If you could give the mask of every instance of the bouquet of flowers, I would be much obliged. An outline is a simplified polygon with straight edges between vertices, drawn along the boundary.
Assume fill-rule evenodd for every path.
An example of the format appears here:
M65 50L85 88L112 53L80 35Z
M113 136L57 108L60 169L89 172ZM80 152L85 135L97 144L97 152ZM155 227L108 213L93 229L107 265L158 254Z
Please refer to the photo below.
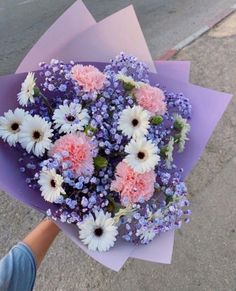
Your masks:
M0 119L0 135L10 146L14 146L23 153L19 159L20 171L24 173L29 186L40 191L43 198L54 205L53 209L49 208L46 214L64 223L77 224L79 237L90 250L107 251L114 245L117 235L133 243L147 244L152 241L156 235L181 226L182 220L189 221L190 210L184 208L189 205L187 198L187 189L181 178L181 171L173 163L173 155L175 151L183 152L191 126L187 121L191 115L191 104L184 95L164 91L156 84L150 85L148 67L134 57L121 53L110 62L102 72L94 66L71 62L67 64L54 59L48 64L42 63L38 78L31 71L26 77L17 96L20 107L6 112Z
M182 222L188 222L190 213L187 188L183 180L199 158L213 130L230 100L230 95L203 88L189 83L189 62L163 62L153 63L133 10L129 7L97 24L81 1L76 1L43 36L22 62L16 74L0 77L0 138L0 164L4 171L0 171L0 187L12 196L51 217L71 239L93 258L114 270L119 270L129 256L156 262L170 263L174 239L174 230L181 227ZM45 61L37 71L36 63L40 60ZM82 23L75 28L76 19L82 19ZM105 44L101 50L97 47L98 42ZM62 38L62 26L67 32ZM98 50L89 49L96 46Z

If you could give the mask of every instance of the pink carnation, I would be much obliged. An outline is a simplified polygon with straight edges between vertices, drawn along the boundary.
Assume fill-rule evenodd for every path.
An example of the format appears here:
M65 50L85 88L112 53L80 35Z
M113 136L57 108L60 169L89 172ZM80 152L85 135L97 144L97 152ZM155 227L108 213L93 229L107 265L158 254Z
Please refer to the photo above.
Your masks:
M101 72L95 67L90 65L86 66L84 66L79 64L72 67L71 72L72 79L78 82L79 85L83 87L83 88L86 92L90 92L96 90L101 90L103 87L106 79L105 75Z
M121 197L121 201L123 204L127 203L134 203L140 201L141 198L146 201L150 199L153 195L154 191L154 186L156 178L155 172L152 170L148 172L142 173L136 173L126 162L122 161L117 165L116 172L116 180L113 181L111 185L111 190L114 191L119 192Z
M93 158L96 152L96 148L91 141L85 134L81 133L82 134L68 134L63 136L57 140L52 148L49 153L50 156L53 156L55 154L60 154L67 153L63 157L62 162L68 162L72 164L70 168L74 173L77 177L81 175L92 175L93 171L94 171Z
M141 87L134 90L134 94L137 100L138 104L147 110L154 114L156 114L163 115L166 111L166 104L164 100L165 98L164 94L162 90L156 87L153 87L147 84L146 84L142 86Z

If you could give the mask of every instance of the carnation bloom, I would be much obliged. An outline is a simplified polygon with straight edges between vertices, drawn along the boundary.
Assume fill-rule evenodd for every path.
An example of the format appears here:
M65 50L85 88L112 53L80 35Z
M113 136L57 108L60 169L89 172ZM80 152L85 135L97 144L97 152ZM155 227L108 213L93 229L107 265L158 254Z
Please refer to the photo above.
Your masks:
M88 92L101 90L103 87L106 79L105 75L101 72L95 67L90 65L86 66L84 66L80 64L73 66L71 70L71 76L73 80L74 80L82 87L84 91Z
M154 186L156 178L156 173L155 175L154 169L148 172L142 173L138 173L133 170L124 160L117 165L116 172L116 179L112 182L111 187L111 191L115 191L120 193L121 199L122 204L127 203L134 203L139 202L142 198L146 201L150 199L153 195L154 191Z
M163 91L157 87L153 87L148 84L144 84L143 86L134 90L134 94L137 101L140 106L154 114L156 114L163 115L166 111L167 110L165 100L164 102L165 97Z
M49 155L52 156L56 154L63 154L62 162L70 164L70 167L76 176L85 175L91 175L94 170L93 159L96 149L90 138L88 138L85 134L81 133L79 134L68 134L61 137L57 140L50 151Z

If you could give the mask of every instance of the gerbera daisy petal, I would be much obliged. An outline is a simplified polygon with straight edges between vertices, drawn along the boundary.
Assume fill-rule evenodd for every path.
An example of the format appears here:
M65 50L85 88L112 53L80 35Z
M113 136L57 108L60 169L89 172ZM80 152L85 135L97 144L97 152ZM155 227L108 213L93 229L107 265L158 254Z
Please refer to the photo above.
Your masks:
M27 115L24 120L20 128L19 138L19 142L20 142L22 147L25 148L28 153L32 152L37 156L42 156L45 152L45 151L50 149L51 145L51 139L53 135L53 131L51 128L51 124L39 116L37 115L33 116L29 115Z
M65 194L65 191L62 186L63 181L63 177L60 175L56 173L55 169L51 169L51 170L42 171L40 174L39 180L38 182L41 187L40 188L42 195L46 201L53 203L56 199L60 197L61 194Z
M59 108L54 111L53 118L54 122L54 126L57 130L59 127L59 133L74 133L78 131L83 131L85 126L88 125L89 120L90 118L87 109L82 109L82 105L72 102L70 104L60 105Z
M21 86L21 90L18 94L17 97L18 101L21 106L27 106L29 102L34 103L34 90L36 85L35 74L31 72L30 71Z
M14 112L11 110L7 111L4 115L5 116L0 117L0 136L4 141L8 142L10 146L15 146L19 139L20 126L21 126L27 114L23 109L17 108L16 108Z
M133 138L130 142L125 148L125 152L128 154L125 158L125 160L129 166L139 173L144 173L154 169L155 167L158 163L160 159L159 155L158 154L158 148L150 141L144 138L140 138L136 140L134 139Z
M120 117L118 124L118 129L122 131L123 134L130 138L132 137L135 138L143 136L147 134L148 132L150 115L148 111L144 110L141 106L134 106L133 108L129 107L123 110Z
M109 213L104 213L102 209L101 211L96 211L94 215L95 217L91 214L82 222L78 224L79 229L79 236L82 241L85 245L88 245L88 249L94 251L100 251L98 252L108 251L114 244L116 240L116 237L118 233L117 228L114 221L111 217Z

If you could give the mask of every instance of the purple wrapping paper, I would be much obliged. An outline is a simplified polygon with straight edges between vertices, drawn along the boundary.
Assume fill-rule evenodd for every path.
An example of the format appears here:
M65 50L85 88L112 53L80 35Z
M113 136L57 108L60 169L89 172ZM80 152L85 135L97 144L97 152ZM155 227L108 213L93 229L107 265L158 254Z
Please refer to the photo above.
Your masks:
M156 70L158 77L164 76L171 79L177 80L183 82L189 82L190 68L190 61L156 61L154 62L156 69Z
M74 50L76 49L80 61L93 61L91 62L101 61L105 62L117 55L122 51L126 52L128 54L133 54L140 60L145 61L151 71L155 72L155 68L148 48L146 43L140 26L134 10L133 6L128 6L128 7L117 12L111 16L106 18L92 27L83 32L76 38L65 46L58 58L65 61L69 61L74 58ZM143 44L141 46L136 44ZM118 42L120 46L117 46Z
M191 121L192 128L190 141L188 143L185 152L179 156L176 160L177 165L183 167L186 175L191 170L198 160L213 130L224 111L230 100L231 96L225 93L221 93L194 85L167 78L168 77L151 74L150 78L153 84L159 82L169 91L182 92L190 98L193 105L193 117ZM92 257L101 263L114 270L119 270L129 256L152 261L156 261L166 263L170 262L173 247L174 235L172 231L157 238L150 244L146 246L134 246L122 241L118 242L113 249L106 253L91 252L84 246L80 243L76 226L58 223L59 225L67 235ZM0 167L5 170L0 172L0 188L4 190L13 197L41 211L45 211L49 206L38 193L29 189L26 184L24 174L20 173L17 163L17 152L1 141L0 144ZM14 108L18 105L15 97L13 98L20 89L21 83L26 75L24 74L8 75L0 78L0 86L2 89L0 93L0 99L1 105L0 112L1 116L8 108ZM99 66L95 62L94 66Z
M132 54L137 55L150 64L150 68L154 71L150 55L135 15L131 7L126 8L96 25L94 20L81 1L76 1L40 39L25 58L16 72L21 72L37 69L38 62L55 58L70 59L89 61L89 60L106 61L112 56L123 50ZM171 90L184 93L191 98L194 109L192 124L191 140L188 144L186 151L177 157L178 165L184 167L186 175L196 163L200 156L213 130L229 102L230 95L202 88L188 83L190 66L190 62L168 61L169 62L159 61L154 63L157 69L157 75L152 76L153 81ZM174 239L174 232L169 232L160 236L147 246L134 246L123 241L119 241L113 249L106 253L90 252L78 239L77 227L58 223L64 233L68 236L88 254L102 264L116 271L120 269L129 256L155 262L170 263L172 254ZM29 189L25 182L25 176L18 171L17 156L16 152L0 141L0 167L5 170L0 172L0 187L13 197L40 211L45 211L49 206L38 193ZM0 77L0 114L9 109L17 106L15 97L26 74L18 74ZM127 25L133 23L127 35L137 35L135 42L130 38L124 37L122 26L116 27L120 21ZM99 44L103 43L102 50L97 50L96 44L99 39ZM62 31L72 30L66 37ZM91 45L96 52L91 55L90 51ZM118 32L119 38L111 37ZM70 55L66 55L69 48ZM57 40L60 35L60 41Z
M180 92L184 93L190 100L193 108L193 114L190 122L191 126L191 131L189 136L190 140L186 145L184 152L175 156L175 162L177 166L184 169L184 177L186 177L198 161L213 131L232 98L232 95L216 91L191 84L168 78L163 75L159 75L158 82L169 91ZM131 255L132 257L155 262L170 263L171 261L174 239L174 232L172 231L158 237L151 243L146 246L137 246ZM153 83L155 83L155 76L153 76Z
M49 61L53 58L57 58L57 51L60 50L68 43L78 36L79 34L95 24L96 22L85 6L82 1L76 1L71 7L64 12L58 19L47 31L37 42L24 58L16 71L17 73L29 71L38 69L38 63L42 61Z
M17 69L17 73L38 69L38 63L44 61L48 61L52 58L60 59L69 62L70 60L106 62L111 58L117 55L122 51L136 56L148 64L151 71L155 72L155 67L138 21L132 6L129 6L106 18L95 25L91 25L91 21L89 21L88 11L85 12L88 17L85 19L81 18L83 29L85 26L88 28L82 30L78 28L78 33L71 33L71 37L63 38L72 27L68 14L72 19L76 17L77 10L72 6L58 20L59 24L55 23L41 38L35 45ZM81 1L77 1L74 5L81 6L85 9ZM58 43L58 39L59 35L62 40ZM69 20L69 24L67 28L67 20ZM81 14L78 9L79 14L78 19ZM57 37L52 37L52 35L56 35ZM40 54L42 50L44 54ZM86 21L86 25L83 22Z

